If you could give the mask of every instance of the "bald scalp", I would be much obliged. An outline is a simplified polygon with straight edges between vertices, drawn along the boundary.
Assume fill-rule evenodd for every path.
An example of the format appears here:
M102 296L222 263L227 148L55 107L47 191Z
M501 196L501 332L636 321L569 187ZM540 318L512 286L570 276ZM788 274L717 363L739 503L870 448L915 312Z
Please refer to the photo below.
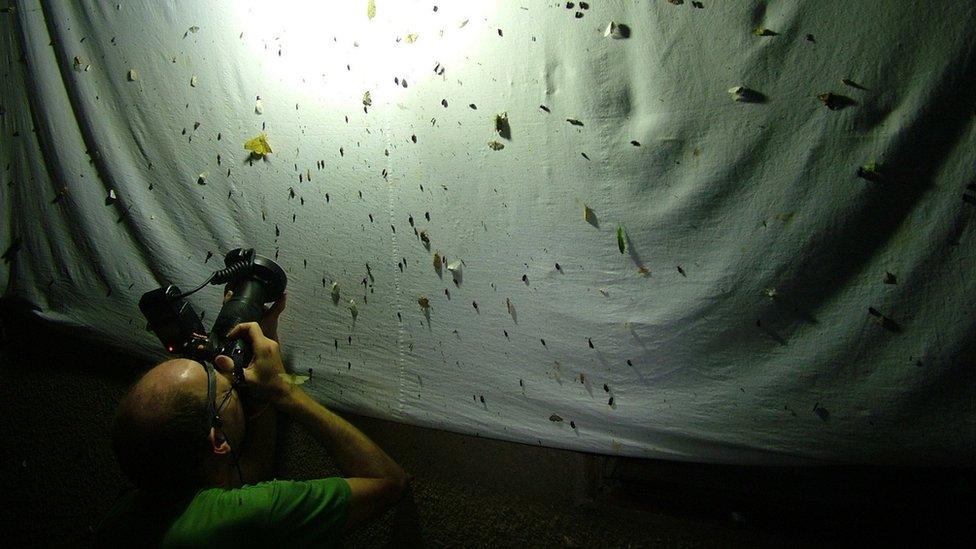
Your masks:
M126 474L138 487L151 490L180 488L198 485L203 479L203 465L209 452L206 406L206 373L199 363L185 358L163 361L143 375L120 402L112 433L113 447L121 467Z
M178 358L159 363L143 375L120 402L118 415L125 414L142 421L149 422L170 417L178 410L180 401L197 398L202 411L206 404L206 373L199 363L185 358Z

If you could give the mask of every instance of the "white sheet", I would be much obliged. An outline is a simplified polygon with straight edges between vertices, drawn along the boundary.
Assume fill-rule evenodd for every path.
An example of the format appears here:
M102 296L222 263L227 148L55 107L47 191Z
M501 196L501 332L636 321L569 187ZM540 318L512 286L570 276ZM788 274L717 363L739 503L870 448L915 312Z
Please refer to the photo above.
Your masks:
M376 18L367 18L367 2L73 2L22 0L4 15L0 160L3 164L1 247L9 252L0 276L6 295L28 299L44 318L154 358L159 351L136 306L140 294L167 281L187 288L204 279L228 249L247 245L278 260L288 273L291 300L280 329L292 368L314 371L306 389L341 410L489 437L601 453L734 463L846 462L972 464L976 455L976 378L973 355L976 283L974 158L976 3L834 0L811 2L591 2L589 9L542 2L376 2ZM243 143L265 130L274 151L266 161L247 162ZM459 286L432 268L433 251L465 264ZM193 301L214 319L220 290L210 287ZM738 85L758 91L765 102L735 102L727 90ZM831 111L816 97L827 91L855 102ZM626 40L603 36L611 20L630 27ZM859 166L878 164L883 182L856 177ZM507 112L511 139L496 135L494 118ZM329 285L340 283L342 302L332 305ZM618 252L617 226L625 230L627 253ZM430 301L429 320L417 301L422 295ZM593 225L584 221L584 204L596 215ZM430 252L413 229L429 233ZM356 323L345 305L357 300Z

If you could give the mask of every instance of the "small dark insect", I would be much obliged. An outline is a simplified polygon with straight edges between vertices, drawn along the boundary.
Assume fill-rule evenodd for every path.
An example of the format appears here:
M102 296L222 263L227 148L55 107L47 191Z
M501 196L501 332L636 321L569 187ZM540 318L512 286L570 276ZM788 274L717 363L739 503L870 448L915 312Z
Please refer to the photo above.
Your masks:
M548 419L552 422L562 422L563 418L557 414L553 413Z
M334 341L335 348L338 349L338 341L336 338Z
M582 10L588 10L589 8L589 4L586 2L581 2L580 1L579 6Z
M502 37L503 36L503 32L502 29L498 28L497 30L498 36Z
M280 237L280 230L277 224L275 224L275 231L276 237Z
M566 9L573 9L575 6L574 2L567 2L566 5Z
M692 1L692 6L698 9L704 9L704 6L702 2L698 1Z
M819 402L817 402L814 407L813 410L822 421L826 422L829 420L830 416L829 412L825 408L821 407Z
M848 97L830 92L826 92L817 95L817 97L829 110L839 110L855 104L855 101Z
M543 346L546 346L546 343L544 339L540 339L541 342Z
M351 336L348 336L347 342L351 345Z
M473 307L477 312L479 309L478 305L476 301L474 301L472 303Z
M852 80L848 78L842 78L842 83L848 86L853 87L858 89L867 90L864 87Z
M585 385L585 374L582 373L582 371L579 375L580 383Z
M575 126L583 127L584 125L580 120L576 119L566 119L566 121Z
M446 98L441 100L441 105L446 108L447 106L448 108L448 102L446 99Z
M394 234L396 233L395 225L394 227L391 223L391 229Z
M397 312L397 314L398 320L402 322L402 316L400 312Z
M611 396L608 401L608 405L612 407L613 407L614 403L614 398L615 397Z
M806 40L810 42L815 42L815 40L814 35L810 34L807 34L805 37Z
M408 222L413 228L414 224L414 220L412 216L412 215L408 217Z
M451 295L449 291L449 289L445 288L444 293L448 300L452 299L451 298Z
M590 160L589 156L585 153L581 152L581 154L586 160Z
M469 107L474 110L477 110L477 106L473 103L472 103L468 105L470 106Z
M636 147L640 147L641 145L639 141L635 140L631 140L630 142L632 145Z
M603 388L605 392L609 392L610 389L609 388L608 384L605 384L604 383Z
M485 403L485 400L483 395L480 396L480 401L481 403Z
M503 330L503 332L506 338L509 338L509 334L508 334L507 330Z
M371 224L374 221L373 216L371 213L369 214L368 214Z
M555 263L555 269L558 271L562 271L561 267L559 263Z
M415 135L411 135L411 141L416 144L417 142L417 136Z
M576 429L576 425L574 421L572 421L571 420L570 425L572 429Z
M521 379L519 379L519 381L520 387L524 387L524 381Z
M678 272L683 276L686 276L686 274L683 268L679 265L677 267Z
M591 339L592 338L588 338L588 342L589 348L593 349L594 347L593 343Z
M217 140L220 141L222 137L222 135L219 131L217 135Z
M527 275L523 274L521 278L524 283L528 283L528 280Z
M550 113L551 112L549 108L548 107L544 105L540 105L539 108L544 111L548 113Z
M425 217L428 222L430 221L430 216L429 212L425 212Z
M325 195L327 203L330 201L330 197L328 193L325 194L327 195Z
M633 364L631 360L629 359L626 361L628 366L633 366Z

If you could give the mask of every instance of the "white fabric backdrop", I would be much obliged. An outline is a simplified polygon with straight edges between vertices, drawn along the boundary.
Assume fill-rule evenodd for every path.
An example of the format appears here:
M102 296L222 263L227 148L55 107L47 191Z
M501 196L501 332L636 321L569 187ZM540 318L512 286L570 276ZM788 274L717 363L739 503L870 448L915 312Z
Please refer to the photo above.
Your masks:
M281 330L289 362L299 372L314 370L307 390L338 408L409 423L535 444L614 454L739 463L974 463L976 437L973 344L976 285L974 157L976 3L952 1L821 0L817 1L592 2L588 10L558 2L376 2L375 18L367 18L368 2L88 1L23 0L3 14L2 233L4 294L29 300L42 317L158 359L157 344L135 305L143 292L168 281L189 288L205 278L228 249L247 245L277 259L288 272L291 298ZM465 263L459 286L433 270L432 251ZM265 130L274 151L266 161L248 162L243 143ZM193 300L213 320L220 292L212 287ZM853 104L830 111L816 97L824 91L846 96ZM758 91L761 102L734 102L727 90L738 85ZM613 40L602 33L611 20L630 26L630 38ZM880 164L883 181L858 178L857 167ZM506 112L511 138L495 134L494 116ZM625 229L628 253L618 252L616 227ZM343 299L334 306L329 285L338 281ZM422 295L430 300L429 319L417 302ZM583 220L584 203L596 214L592 224ZM357 300L356 323L345 305Z

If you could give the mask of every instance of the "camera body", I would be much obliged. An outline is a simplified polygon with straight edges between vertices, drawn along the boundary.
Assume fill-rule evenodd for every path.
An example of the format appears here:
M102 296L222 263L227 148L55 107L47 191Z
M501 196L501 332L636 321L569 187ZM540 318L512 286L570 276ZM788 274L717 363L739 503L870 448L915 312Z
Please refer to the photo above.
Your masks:
M155 333L169 354L184 356L202 362L213 362L217 355L226 355L234 361L234 380L236 384L244 384L243 370L251 362L252 350L249 342L244 339L227 340L226 335L236 324L260 321L264 311L264 304L278 300L283 294L288 280L281 267L274 261L254 253L253 249L238 248L227 253L224 259L226 268L214 273L207 282L191 292L182 293L176 285L170 285L147 292L140 298L139 307L148 322L147 328ZM200 317L186 298L190 294L209 284L225 284L233 296L224 302L211 330L207 332Z

